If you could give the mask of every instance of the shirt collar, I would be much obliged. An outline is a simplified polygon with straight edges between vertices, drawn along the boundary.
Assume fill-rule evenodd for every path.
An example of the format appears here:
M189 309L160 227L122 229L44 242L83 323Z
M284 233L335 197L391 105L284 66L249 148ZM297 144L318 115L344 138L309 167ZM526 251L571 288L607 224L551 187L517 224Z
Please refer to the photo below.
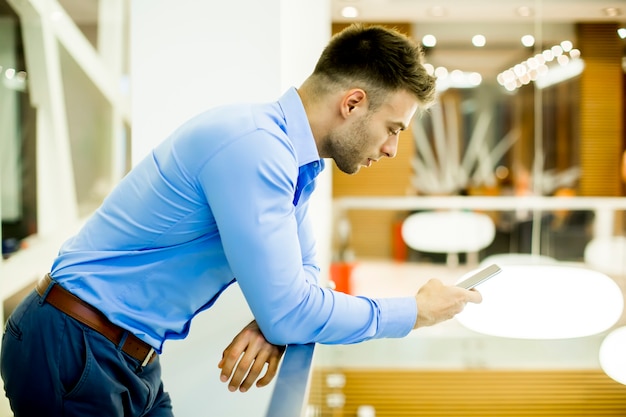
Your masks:
M295 87L292 87L283 94L283 96L277 101L285 117L286 132L294 147L298 158L298 165L302 166L321 159L318 152L317 148L304 107Z

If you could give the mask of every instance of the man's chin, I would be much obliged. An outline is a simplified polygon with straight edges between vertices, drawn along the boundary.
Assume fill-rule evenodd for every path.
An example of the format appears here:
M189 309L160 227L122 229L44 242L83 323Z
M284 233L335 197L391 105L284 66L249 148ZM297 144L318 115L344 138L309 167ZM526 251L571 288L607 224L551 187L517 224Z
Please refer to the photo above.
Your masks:
M353 175L357 173L358 173L361 168L361 165L350 166L340 165L335 162L335 164L340 171L349 175Z

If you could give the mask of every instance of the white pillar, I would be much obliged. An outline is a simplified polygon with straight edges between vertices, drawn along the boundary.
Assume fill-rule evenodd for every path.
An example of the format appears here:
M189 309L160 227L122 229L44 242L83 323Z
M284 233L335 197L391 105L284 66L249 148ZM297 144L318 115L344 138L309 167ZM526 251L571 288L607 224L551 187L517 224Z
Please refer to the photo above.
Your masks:
M37 108L37 209L38 217L37 222L38 234L44 237L73 224L78 216L73 167L71 157L67 119L59 52L59 43L54 30L56 20L66 17L59 9L57 3L36 1L18 3L12 0L11 3L20 17L25 48L32 105Z
M133 135L132 155L134 165L172 131L188 118L210 107L241 101L274 101L290 86L299 86L310 73L318 57L330 36L330 5L328 0L244 0L221 2L189 0L133 0L131 7L131 75ZM239 291L229 289L212 308L198 316L186 341L166 343L162 359L165 388L172 395L176 416L195 416L199 410L208 415L229 415L264 416L273 387L253 388L246 394L230 393L220 380L217 365L223 349L252 316ZM313 206L322 264L330 259L330 177L327 173L322 179Z
M127 2L123 0L108 0L98 2L98 52L106 69L108 70L111 77L116 83L116 87L120 90L124 71L125 58L128 52L128 48L125 44L125 30L128 26ZM111 126L110 144L111 154L109 169L111 173L108 177L112 185L117 183L126 172L126 137L122 110L120 106L112 105L110 118Z

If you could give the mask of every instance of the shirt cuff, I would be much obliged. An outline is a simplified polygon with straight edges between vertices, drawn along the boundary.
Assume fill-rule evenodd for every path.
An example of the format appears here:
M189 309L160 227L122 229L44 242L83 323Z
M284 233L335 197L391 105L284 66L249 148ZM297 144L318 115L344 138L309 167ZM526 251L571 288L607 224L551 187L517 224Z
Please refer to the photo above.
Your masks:
M393 298L385 298L375 299L380 309L380 326L376 338L398 338L405 337L414 328L417 316L417 305L414 297L397 297Z

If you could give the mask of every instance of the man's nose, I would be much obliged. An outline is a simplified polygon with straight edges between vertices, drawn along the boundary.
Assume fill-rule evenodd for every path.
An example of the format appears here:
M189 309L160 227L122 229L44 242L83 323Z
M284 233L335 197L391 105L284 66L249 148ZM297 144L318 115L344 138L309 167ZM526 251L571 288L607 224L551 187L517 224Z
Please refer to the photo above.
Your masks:
M397 153L398 141L398 135L393 135L384 143L382 149L381 147L381 152L386 156L390 158L391 158L395 157Z

